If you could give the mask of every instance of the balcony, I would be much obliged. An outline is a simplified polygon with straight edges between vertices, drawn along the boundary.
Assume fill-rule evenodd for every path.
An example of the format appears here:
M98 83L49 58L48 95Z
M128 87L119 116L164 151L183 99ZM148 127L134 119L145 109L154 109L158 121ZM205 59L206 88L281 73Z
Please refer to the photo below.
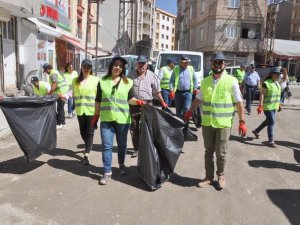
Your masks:
M150 18L148 17L143 17L143 24L151 25L149 24L151 24Z
M256 52L260 51L260 45L262 42L261 40L257 39L238 39L238 47L237 51L242 52Z
M151 8L147 7L144 7L143 10L144 16L145 14L150 15L151 13Z

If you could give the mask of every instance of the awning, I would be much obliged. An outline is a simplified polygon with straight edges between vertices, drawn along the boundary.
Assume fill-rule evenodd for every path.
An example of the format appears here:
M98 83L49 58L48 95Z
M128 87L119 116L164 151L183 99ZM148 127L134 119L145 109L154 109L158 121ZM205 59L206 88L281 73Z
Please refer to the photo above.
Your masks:
M40 21L36 18L28 18L28 20L34 23L37 27L40 32L43 33L56 37L58 37L62 35L62 33L56 29Z
M41 0L30 1L18 0L1 0L0 3L0 8L2 8L8 11L9 11L10 14L14 16L25 18L31 17L38 16L39 11L39 7L42 2Z
M274 46L273 53L280 57L289 58L300 58L300 41L295 41L278 39L274 39Z

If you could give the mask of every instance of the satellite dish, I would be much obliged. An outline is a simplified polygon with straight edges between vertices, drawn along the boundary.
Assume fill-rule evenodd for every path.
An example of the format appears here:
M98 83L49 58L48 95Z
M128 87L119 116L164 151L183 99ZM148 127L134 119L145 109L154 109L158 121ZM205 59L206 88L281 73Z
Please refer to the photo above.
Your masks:
M255 38L255 32L253 30L249 30L251 31L248 31L248 38L253 39Z

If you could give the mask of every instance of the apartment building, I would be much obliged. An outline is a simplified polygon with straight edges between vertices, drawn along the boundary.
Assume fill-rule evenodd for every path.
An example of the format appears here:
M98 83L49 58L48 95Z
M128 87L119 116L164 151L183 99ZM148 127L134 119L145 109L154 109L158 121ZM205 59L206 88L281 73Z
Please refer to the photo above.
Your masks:
M155 31L156 33L154 37L153 46L153 57L156 57L161 50L174 50L175 48L175 28L176 16L170 13L158 8L155 8L155 15L156 13L155 20Z
M212 52L217 51L223 51L228 61L229 66L239 65L243 63L249 64L254 62L255 53L260 52L262 48L265 23L267 12L267 0L257 1L259 0L191 0L177 0L178 7L176 41L177 46L181 50L188 50L204 52L205 67L209 66L209 62Z

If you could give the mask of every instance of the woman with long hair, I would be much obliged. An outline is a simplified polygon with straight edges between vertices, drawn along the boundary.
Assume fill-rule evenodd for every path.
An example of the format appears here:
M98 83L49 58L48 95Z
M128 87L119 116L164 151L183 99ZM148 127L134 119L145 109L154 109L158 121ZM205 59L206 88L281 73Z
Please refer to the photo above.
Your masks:
M102 143L102 159L104 170L104 174L98 184L104 185L108 184L112 174L112 153L114 136L115 134L118 146L118 162L121 174L126 175L125 157L127 146L127 137L128 131L131 121L129 110L129 106L130 92L133 85L133 81L127 78L125 74L125 65L127 64L127 60L120 56L115 56L111 61L109 66L108 73L100 79L97 89L97 95L95 103L95 114L92 122L93 126L96 124L100 115L100 132Z
M262 114L262 110L267 118L254 130L252 132L257 139L260 137L259 132L267 126L267 130L269 142L269 146L271 147L275 147L276 145L274 141L274 134L275 116L276 110L281 111L280 97L281 93L281 88L279 83L278 80L281 73L281 68L277 67L274 67L270 73L266 76L262 85L259 103L258 109L257 107L258 114Z
M70 87L72 84L73 79L78 77L77 71L73 70L73 65L71 63L67 63L65 66L65 70L63 75L67 82ZM68 112L69 118L72 118L75 114L73 112L75 108L72 96L73 95L72 90L72 88L71 87L69 91L68 106Z
M77 79L73 79L72 86L73 92L73 96L75 103L75 108L79 124L80 132L82 138L84 142L85 146L83 161L83 165L88 165L89 161L88 157L93 143L94 132L94 128L92 125L92 121L94 114L95 106L94 108L95 97L96 99L97 85L100 78L93 76L92 69L92 60L86 59L82 61L80 74Z

